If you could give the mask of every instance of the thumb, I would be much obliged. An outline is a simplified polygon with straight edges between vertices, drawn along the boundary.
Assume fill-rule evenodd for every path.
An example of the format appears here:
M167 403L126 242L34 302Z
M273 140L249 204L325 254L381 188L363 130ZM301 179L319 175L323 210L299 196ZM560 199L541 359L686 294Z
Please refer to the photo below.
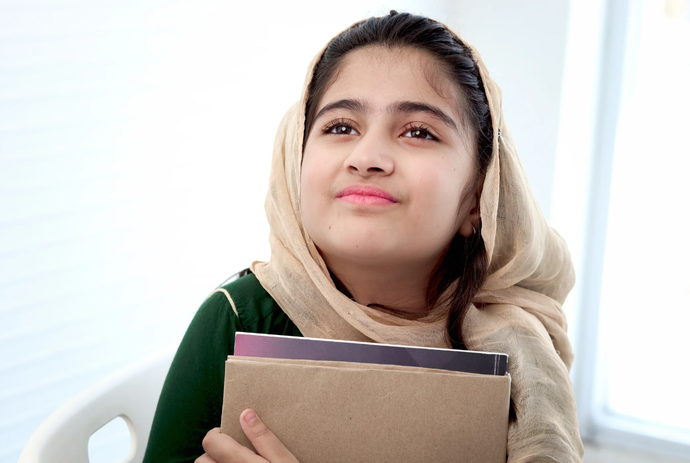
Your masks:
M267 460L272 463L298 463L296 458L292 454L263 422L252 409L248 409L243 411L240 417L241 426L245 434L256 450L258 454Z

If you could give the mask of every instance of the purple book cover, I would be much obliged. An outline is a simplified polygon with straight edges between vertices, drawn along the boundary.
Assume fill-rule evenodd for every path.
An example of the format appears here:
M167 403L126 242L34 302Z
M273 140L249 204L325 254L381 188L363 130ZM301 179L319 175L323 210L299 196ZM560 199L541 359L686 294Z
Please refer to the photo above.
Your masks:
M390 345L384 344L296 337L240 332L236 332L234 354L239 356L330 361L340 361L422 367L472 373L496 375L506 375L507 369L508 355L500 353Z

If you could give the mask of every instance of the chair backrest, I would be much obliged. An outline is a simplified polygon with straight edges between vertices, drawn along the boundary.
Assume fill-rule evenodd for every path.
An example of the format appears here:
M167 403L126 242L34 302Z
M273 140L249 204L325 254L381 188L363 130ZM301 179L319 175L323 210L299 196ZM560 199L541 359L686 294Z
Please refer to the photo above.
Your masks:
M88 444L90 436L103 426L119 416L127 423L131 436L130 453L124 461L128 463L137 463L142 462L155 410L164 380L175 352L175 346L171 346L155 353L131 365L108 377L71 399L47 418L32 435L19 458L19 463L88 463Z

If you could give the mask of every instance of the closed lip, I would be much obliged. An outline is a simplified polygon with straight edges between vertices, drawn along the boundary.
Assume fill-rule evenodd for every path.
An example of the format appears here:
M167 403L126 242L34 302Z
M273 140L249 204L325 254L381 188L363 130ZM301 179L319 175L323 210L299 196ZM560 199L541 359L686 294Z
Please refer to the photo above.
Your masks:
M337 193L336 198L341 198L349 196L354 196L375 197L380 198L396 203L398 202L396 198L392 195L386 191L382 189L370 186L350 186L343 189Z

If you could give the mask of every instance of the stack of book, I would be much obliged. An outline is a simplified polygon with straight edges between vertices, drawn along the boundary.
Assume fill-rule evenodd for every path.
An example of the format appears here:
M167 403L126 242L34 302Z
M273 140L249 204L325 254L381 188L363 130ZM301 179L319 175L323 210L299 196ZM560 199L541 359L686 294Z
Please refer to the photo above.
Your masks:
M235 356L229 356L226 365L225 390L221 430L251 448L239 425L239 415L245 408L252 408L301 463L320 462L505 462L510 398L510 377L507 373L507 354L341 341L247 333L236 333Z

